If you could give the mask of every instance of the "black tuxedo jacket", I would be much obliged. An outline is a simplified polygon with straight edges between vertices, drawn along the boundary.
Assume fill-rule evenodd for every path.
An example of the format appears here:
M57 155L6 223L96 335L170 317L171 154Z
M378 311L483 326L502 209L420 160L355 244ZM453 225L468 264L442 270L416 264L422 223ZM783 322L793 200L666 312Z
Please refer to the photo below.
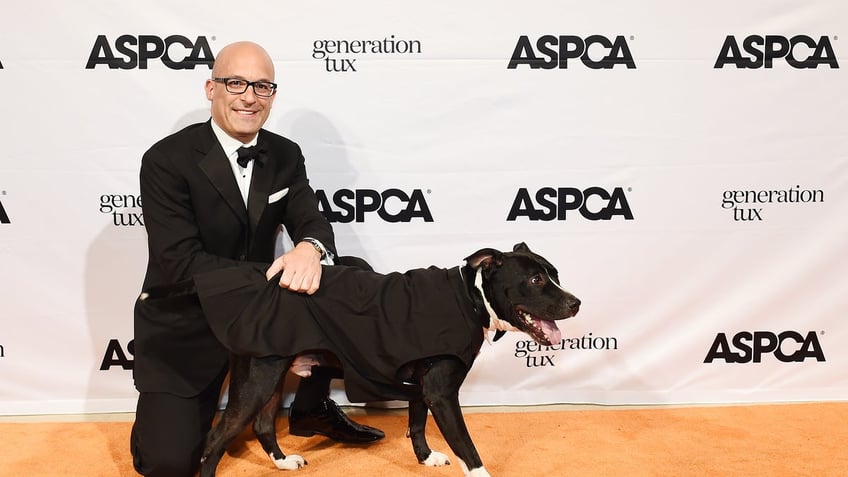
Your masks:
M309 186L302 154L298 145L283 137L264 130L259 131L257 148L263 151L255 163L246 208L229 162L208 121L192 125L154 144L143 156L140 174L140 190L145 225L148 235L148 263L143 289L182 281L199 273L226 267L245 261L266 263L273 261L277 233L281 223L295 243L307 236L321 241L332 253L336 254L332 228L320 212L313 189ZM226 366L227 352L214 337L198 304L179 313L163 312L137 300L134 315L134 377L137 389L148 392L167 392L187 397L195 395L205 388Z
M201 302L210 326L221 341L236 354L258 356L290 356L308 350L328 350L338 358L343 367L346 393L351 402L362 402L392 399L409 400L415 389L403 383L415 380L405 365L427 358L454 356L470 369L484 341L484 318L477 312L458 268L444 269L435 267L385 274L339 265L324 268L319 290L313 295L291 292L265 280L264 269L243 265L198 274L193 278L197 294L192 296ZM182 306L187 297L150 301L163 308Z

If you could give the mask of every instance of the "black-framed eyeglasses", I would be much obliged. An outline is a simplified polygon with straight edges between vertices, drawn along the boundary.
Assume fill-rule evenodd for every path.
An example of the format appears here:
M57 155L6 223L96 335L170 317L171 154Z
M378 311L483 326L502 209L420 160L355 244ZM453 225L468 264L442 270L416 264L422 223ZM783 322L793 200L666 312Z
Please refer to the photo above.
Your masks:
M253 82L238 78L226 78L214 77L211 79L215 82L224 84L227 91L232 94L242 94L246 91L248 87L252 86L255 94L261 97L269 97L273 96L277 88L277 84L269 81L253 81Z

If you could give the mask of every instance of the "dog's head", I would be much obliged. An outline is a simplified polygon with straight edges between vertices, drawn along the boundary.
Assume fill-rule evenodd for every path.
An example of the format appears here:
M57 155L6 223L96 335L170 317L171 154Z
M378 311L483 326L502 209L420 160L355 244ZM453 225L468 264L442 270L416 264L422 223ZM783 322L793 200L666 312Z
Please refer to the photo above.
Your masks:
M503 252L490 248L481 249L465 259L467 266L475 269L478 276L478 286L481 290L490 314L494 314L493 321L498 319L531 336L536 342L547 346L559 344L562 338L555 321L573 317L579 310L580 300L560 286L557 269L543 257L533 252L523 242L516 245L512 252ZM503 332L503 328L496 326L499 331L496 340Z

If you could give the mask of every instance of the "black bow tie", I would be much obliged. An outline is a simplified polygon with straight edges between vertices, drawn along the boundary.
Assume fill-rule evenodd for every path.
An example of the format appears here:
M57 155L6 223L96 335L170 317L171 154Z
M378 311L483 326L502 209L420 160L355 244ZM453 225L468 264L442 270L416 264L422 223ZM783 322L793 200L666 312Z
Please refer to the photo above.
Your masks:
M242 146L237 151L238 156L237 161L240 167L245 168L251 160L258 159L261 151L255 146L246 147Z

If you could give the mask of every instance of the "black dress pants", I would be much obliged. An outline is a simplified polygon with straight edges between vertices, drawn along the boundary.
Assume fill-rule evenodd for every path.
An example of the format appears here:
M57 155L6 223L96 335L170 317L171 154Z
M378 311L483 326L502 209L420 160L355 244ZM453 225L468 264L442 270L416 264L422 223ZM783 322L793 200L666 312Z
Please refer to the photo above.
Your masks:
M206 434L210 428L217 410L222 386L226 375L225 368L208 387L196 396L187 398L160 392L144 392L140 393L137 405L135 422L132 428L130 443L134 467L139 474L151 477L192 477L199 468Z
M131 435L131 449L134 467L139 474L150 477L189 477L195 475L199 467L206 437L218 409L221 390L226 374L226 368L203 392L194 397L186 398L167 393L140 393L137 405L136 416ZM343 377L339 370L327 368L314 368L312 377L300 380L292 407L302 412L308 412L320 405L328 395L331 380Z

